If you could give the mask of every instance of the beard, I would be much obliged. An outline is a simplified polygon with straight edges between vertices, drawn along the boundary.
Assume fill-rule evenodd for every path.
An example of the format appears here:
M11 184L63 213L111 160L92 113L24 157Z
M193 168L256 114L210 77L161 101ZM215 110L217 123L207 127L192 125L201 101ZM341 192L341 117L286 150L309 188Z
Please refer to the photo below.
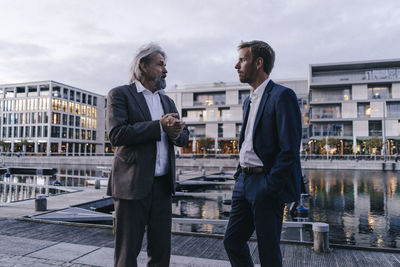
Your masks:
M252 65L254 64L254 63L248 67L248 69L241 73L241 76L239 73L239 79L241 83L246 83L250 84L250 83L254 82L256 75L256 67Z
M165 77L166 76L163 75L159 76L159 77L155 79L155 84L156 90L161 90L166 88L166 82Z

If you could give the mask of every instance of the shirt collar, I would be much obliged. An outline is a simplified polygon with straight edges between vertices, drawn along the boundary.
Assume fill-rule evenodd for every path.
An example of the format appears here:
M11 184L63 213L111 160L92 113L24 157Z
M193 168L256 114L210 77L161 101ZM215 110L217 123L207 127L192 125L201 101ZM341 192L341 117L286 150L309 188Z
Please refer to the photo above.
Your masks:
M269 77L253 91L252 89L250 95L251 99L261 98L264 92L267 85L271 79Z
M143 94L152 95L161 94L165 94L165 90L164 89L158 90L153 94L151 91L144 87L140 81L136 80L135 83L137 90L138 94L139 93L143 92Z

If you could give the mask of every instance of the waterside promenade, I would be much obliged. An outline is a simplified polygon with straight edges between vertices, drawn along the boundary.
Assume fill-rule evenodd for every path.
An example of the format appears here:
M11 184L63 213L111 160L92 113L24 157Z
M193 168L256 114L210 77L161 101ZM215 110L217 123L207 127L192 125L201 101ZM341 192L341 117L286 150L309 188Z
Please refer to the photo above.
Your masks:
M332 169L365 170L400 170L400 157L390 156L382 157L384 156L355 156L351 155L341 156L337 156L315 155L309 156L301 155L302 169ZM42 156L38 157L32 156L3 156L0 156L0 166L21 166L43 164L62 165L84 165L107 166L111 166L113 157L104 155L94 156L67 157L63 156ZM237 167L238 161L237 155L224 155L220 154L214 155L199 155L201 154L190 155L186 154L176 159L177 168L186 169L203 169L218 171L222 169L227 170L233 170Z
M34 200L28 200L11 203L0 203L0 266L31 266L35 267L48 266L112 266L113 252L113 234L110 226L87 226L70 223L48 223L32 221L22 217L40 213L34 211ZM361 250L350 248L345 249L341 246L331 245L331 252L318 254L313 251L310 243L293 243L283 242L281 246L284 260L284 266L369 266L400 266L400 251L395 249L377 250L371 249ZM183 233L174 233L172 237L172 251L171 266L230 266L223 246L222 237L218 235ZM85 187L74 193L48 197L48 212L103 198L105 194L105 187L97 191L91 187ZM255 241L248 242L255 262L258 263L257 245ZM139 258L140 266L145 266L146 258L145 250L146 242L145 240ZM193 176L199 173L192 173Z

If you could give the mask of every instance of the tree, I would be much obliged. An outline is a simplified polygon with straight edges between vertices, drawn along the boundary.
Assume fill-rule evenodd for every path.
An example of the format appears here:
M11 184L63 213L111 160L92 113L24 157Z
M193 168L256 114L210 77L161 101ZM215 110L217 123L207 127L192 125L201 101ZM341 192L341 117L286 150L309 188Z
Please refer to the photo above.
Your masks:
M205 153L214 146L214 142L213 139L209 138L203 138L205 137L198 139L199 150L203 152L203 154Z
M377 148L375 149L380 149L382 146L382 139L376 137L372 137L372 138L365 141L365 146L369 151L370 154L372 150L372 149Z

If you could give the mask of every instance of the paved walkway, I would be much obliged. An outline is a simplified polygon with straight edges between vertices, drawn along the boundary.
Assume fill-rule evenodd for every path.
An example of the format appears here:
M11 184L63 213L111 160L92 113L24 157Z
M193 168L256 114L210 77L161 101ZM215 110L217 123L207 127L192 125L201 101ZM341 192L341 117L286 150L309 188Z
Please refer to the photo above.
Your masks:
M0 235L0 266L29 267L71 266L100 266L104 267L113 266L113 248L84 245L62 242L53 242L51 241ZM230 266L229 261L216 260L182 256L172 255L171 260L171 266L197 266L201 267L212 266ZM139 266L145 266L147 258L145 252L141 252L138 259Z

